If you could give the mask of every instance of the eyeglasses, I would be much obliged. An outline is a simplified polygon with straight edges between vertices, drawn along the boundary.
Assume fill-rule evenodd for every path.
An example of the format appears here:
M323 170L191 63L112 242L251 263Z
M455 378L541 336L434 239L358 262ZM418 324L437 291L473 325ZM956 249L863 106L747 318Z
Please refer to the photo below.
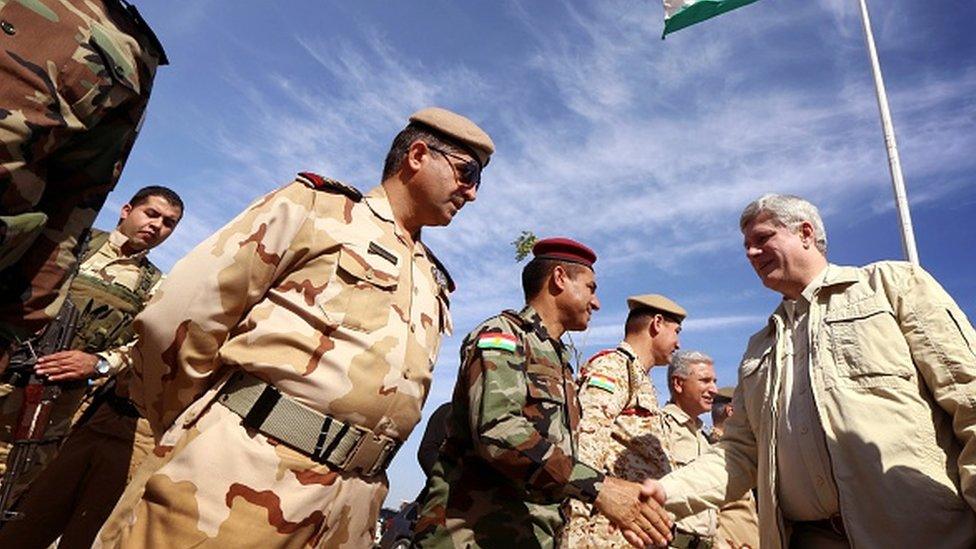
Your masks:
M455 174L456 179L463 185L474 188L476 191L480 187L481 179L481 166L477 161L471 160L428 144L429 148L443 155L448 162ZM457 165L450 161L450 158L462 161L462 164Z

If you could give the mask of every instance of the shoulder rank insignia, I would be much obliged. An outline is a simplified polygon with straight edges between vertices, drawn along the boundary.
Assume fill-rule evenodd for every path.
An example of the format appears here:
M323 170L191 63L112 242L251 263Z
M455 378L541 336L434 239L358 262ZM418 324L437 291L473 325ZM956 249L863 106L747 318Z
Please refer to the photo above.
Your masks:
M587 360L587 363L591 362L603 356L613 353L616 350L612 349L607 349L598 352L591 357Z
M311 172L302 172L298 174L297 179L311 188L345 195L354 201L358 202L364 197L358 189L337 180L321 176Z
M513 335L497 332L492 333L484 333L479 335L476 346L480 349L490 349L503 350L509 352L515 352L518 342L517 338Z
M612 377L596 373L594 373L589 375L586 385L588 387L595 387L611 393L615 393L617 386L617 380Z

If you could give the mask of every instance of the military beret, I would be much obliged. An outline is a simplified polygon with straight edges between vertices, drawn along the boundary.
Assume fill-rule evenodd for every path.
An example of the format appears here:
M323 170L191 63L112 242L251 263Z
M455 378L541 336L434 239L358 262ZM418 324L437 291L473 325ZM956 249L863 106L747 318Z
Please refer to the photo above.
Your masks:
M494 144L489 135L468 118L439 107L428 107L412 114L409 118L410 122L426 126L442 134L468 149L475 157L483 168L487 165L495 149Z
M649 308L666 313L670 314L678 318L679 322L684 320L687 315L686 310L670 299L661 295L655 294L646 294L628 297L627 302L629 310L641 308Z
M732 401L735 388L734 386L726 386L718 389L714 399L717 401Z
M595 252L591 249L579 242L568 238L557 237L544 239L537 241L533 247L532 252L535 258L544 259L550 259L570 262L580 264L591 268L597 259Z

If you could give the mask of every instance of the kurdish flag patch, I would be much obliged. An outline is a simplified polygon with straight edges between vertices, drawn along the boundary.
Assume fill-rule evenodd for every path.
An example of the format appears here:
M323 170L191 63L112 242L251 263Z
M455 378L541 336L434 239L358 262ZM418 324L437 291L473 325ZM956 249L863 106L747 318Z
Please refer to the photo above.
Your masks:
M477 348L482 349L495 349L513 352L516 350L517 342L517 338L513 335L501 333L486 333L479 335L477 343Z
M617 387L615 378L600 374L591 374L587 382L587 386L594 387L613 393L616 391Z

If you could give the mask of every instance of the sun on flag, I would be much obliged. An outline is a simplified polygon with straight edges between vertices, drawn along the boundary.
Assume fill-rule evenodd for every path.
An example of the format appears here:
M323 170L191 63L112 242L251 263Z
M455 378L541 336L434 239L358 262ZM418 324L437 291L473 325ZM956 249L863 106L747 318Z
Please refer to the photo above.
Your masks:
M752 3L758 0L663 0L665 12L665 26L662 38L670 33L729 11Z

